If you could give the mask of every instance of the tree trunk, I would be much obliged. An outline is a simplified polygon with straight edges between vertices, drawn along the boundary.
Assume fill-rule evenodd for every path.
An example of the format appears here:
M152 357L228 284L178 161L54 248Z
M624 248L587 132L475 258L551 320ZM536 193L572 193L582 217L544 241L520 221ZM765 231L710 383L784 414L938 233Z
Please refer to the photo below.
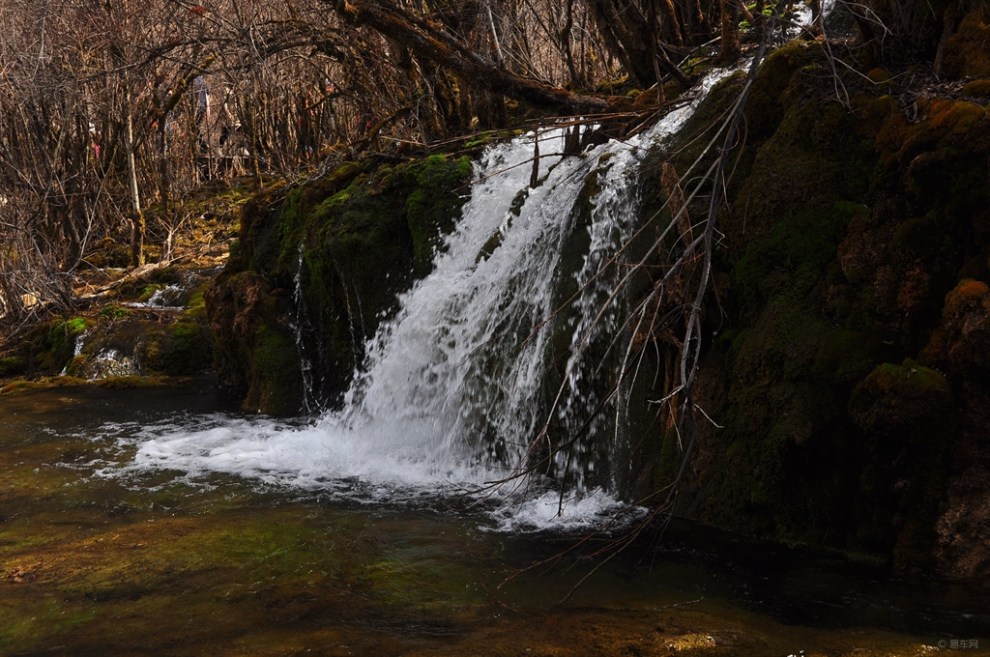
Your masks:
M672 62L667 54L668 44L664 42L663 34L670 31L669 21L675 17L664 14L660 16L651 2L644 13L634 10L630 5L611 0L593 0L589 3L596 23L608 48L613 52L630 75L645 89L661 82L661 74L668 74L688 88L693 82Z
M129 92L125 101L126 106L125 146L126 152L131 206L131 251L132 265L136 267L145 265L144 243L146 228L146 224L141 205L137 173L133 121L133 114Z
M741 47L738 22L737 0L720 0L721 14L721 43L718 58L722 63L729 63L735 61L741 53Z
M612 112L616 109L613 104L600 98L570 92L536 80L518 75L482 57L475 51L442 28L409 12L386 6L377 0L355 0L351 2L336 2L336 8L350 21L368 26L385 36L403 44L419 57L434 61L456 72L462 79L485 89L543 107L551 108L572 114Z

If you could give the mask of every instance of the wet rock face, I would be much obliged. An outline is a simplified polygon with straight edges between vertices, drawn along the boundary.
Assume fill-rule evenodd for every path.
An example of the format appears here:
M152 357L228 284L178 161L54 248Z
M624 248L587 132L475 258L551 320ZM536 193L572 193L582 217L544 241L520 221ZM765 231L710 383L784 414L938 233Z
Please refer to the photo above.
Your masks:
M719 305L711 308L712 351L706 366L703 406L725 428L703 430L688 511L708 522L735 530L878 556L900 569L932 569L961 576L987 573L990 565L985 519L990 479L990 423L988 377L990 366L990 210L990 122L985 97L960 97L955 87L932 87L907 98L889 85L850 87L850 108L843 107L823 82L831 75L827 60L815 45L795 44L771 56L757 80L747 113L748 137L729 188L731 208L719 221L726 238L718 257ZM966 89L982 90L980 81L968 81Z
M217 373L221 387L247 410L282 415L302 412L308 395L317 407L335 403L343 393L362 354L363 343L395 308L396 296L431 268L432 254L452 226L465 199L472 166L467 158L430 157L394 166L346 163L324 178L290 189L274 187L248 203L243 214L239 243L226 269L206 295L210 324L217 341Z
M222 274L207 291L206 300L211 329L217 346L215 362L217 381L222 392L247 410L279 415L290 415L300 412L303 392L299 356L290 324L290 307L285 294L270 290L260 276L250 271L233 274Z
M947 373L958 387L960 428L949 466L952 475L947 484L945 497L936 527L937 541L936 555L944 571L953 576L969 576L990 572L990 527L986 520L990 515L990 443L987 438L990 425L990 358L990 287L983 281L964 279L946 296L940 323L933 333L924 353L926 359Z

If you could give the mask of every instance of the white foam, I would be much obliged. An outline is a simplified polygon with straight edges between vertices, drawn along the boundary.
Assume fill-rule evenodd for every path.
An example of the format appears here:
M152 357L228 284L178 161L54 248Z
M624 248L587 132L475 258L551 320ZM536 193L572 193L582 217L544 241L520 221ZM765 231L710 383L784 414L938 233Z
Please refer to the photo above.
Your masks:
M527 533L547 531L567 533L586 530L590 527L601 529L619 529L644 514L645 509L620 502L614 496L599 488L587 492L568 491L563 494L559 491L551 490L531 497L508 501L489 512L494 525L490 529L497 532L510 533Z
M329 430L324 423L301 426L271 419L215 415L204 418L191 418L189 427L173 425L152 426L127 439L136 451L127 471L174 470L186 473L186 478L193 480L213 472L225 473L280 486L311 490L322 490L335 481L359 480L372 485L411 489L424 488L435 490L469 487L478 488L499 473L467 463L451 462L439 463L398 440L385 445L368 432Z

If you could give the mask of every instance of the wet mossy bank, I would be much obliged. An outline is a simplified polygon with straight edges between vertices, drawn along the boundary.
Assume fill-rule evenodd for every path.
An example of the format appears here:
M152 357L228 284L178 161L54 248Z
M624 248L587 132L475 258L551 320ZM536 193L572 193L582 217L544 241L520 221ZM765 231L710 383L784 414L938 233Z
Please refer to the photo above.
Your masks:
M0 392L28 387L61 386L90 382L121 387L155 385L170 377L201 376L211 371L213 342L207 323L203 295L215 271L158 267L114 289L114 296L96 302L80 303L74 314L50 317L30 327L0 358Z
M990 384L990 293L990 113L985 80L941 80L907 90L876 70L867 76L839 72L822 43L794 43L773 54L762 67L745 110L745 129L728 186L729 207L717 216L721 239L715 255L715 281L706 316L708 352L701 373L701 406L721 427L704 422L678 512L733 531L830 548L888 562L897 569L965 576L990 574ZM693 139L710 126L743 86L742 75L717 90L689 125L673 164L683 171L698 153ZM653 465L643 477L647 489L666 484L679 451L653 446ZM644 186L655 210L667 199L648 166Z
M320 407L338 401L362 355L363 344L395 307L397 295L430 270L433 252L453 225L468 192L472 167L470 159L436 155L399 164L375 166L371 161L343 164L329 175L307 183L288 187L277 186L251 200L242 214L240 238L228 264L206 296L212 330L217 339L217 374L221 389L248 410L280 415L300 414L307 398Z

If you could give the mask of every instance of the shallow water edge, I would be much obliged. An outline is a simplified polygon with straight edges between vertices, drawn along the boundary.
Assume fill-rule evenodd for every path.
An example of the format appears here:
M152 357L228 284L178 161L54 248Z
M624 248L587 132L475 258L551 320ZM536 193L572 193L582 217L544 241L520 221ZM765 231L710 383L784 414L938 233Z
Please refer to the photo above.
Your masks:
M197 389L110 390L87 387L30 391L0 398L0 655L13 655L671 655L923 655L965 640L965 654L987 654L990 644L984 590L933 584L921 594L917 584L880 581L868 566L856 567L803 552L774 549L677 525L657 553L647 540L607 562L574 589L589 573L601 541L590 541L575 550L573 537L502 534L485 530L486 518L451 500L411 507L329 501L317 491L293 491L227 475L212 475L193 485L164 470L118 477L95 476L111 460L127 460L112 432L182 414L215 410L208 381Z

